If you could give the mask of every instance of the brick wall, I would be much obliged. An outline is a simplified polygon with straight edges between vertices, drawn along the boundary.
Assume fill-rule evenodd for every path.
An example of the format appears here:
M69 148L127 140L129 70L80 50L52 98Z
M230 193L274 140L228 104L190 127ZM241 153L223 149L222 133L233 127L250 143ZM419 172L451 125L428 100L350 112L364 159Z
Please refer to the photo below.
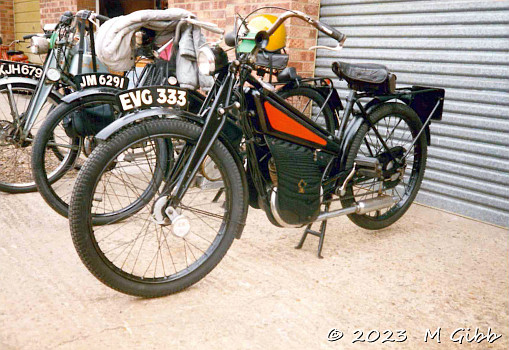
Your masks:
M40 0L41 21L41 25L44 26L45 24L58 22L61 15L66 11L77 12L77 0Z
M235 13L245 15L257 8L275 4L267 0L212 0L168 0L168 6L185 8L194 13L202 20L215 23L220 27L230 31L233 27ZM295 67L302 76L312 76L314 71L315 52L307 50L310 46L316 45L317 31L299 19L293 18L285 23L287 34L287 46L290 57L289 65ZM40 0L41 16L41 25L57 22L62 13L66 11L75 12L79 9L95 9L95 0ZM0 32L5 42L13 40L14 28L12 0L0 0ZM277 6L302 11L318 19L320 0L284 0ZM282 12L275 11L274 15Z
M200 20L216 23L220 27L230 31L233 27L235 12L245 16L250 12L260 7L273 5L275 4L267 0L252 0L248 1L242 0L169 0L168 6L184 8L196 14ZM317 35L317 30L297 18L293 18L285 23L287 34L287 47L290 57L290 61L289 65L295 67L300 75L307 76L312 76L314 72L314 68L315 52L307 50L310 46L316 45ZM318 19L319 9L319 0L286 0L276 5L284 8L302 11ZM277 15L283 13L280 11L271 12ZM269 11L262 11L258 13L272 13ZM208 37L211 33L206 34Z
M41 14L41 23L43 27L45 24L57 22L62 14L66 11L70 11L74 13L79 10L86 9L95 11L96 7L96 0L40 0Z
M14 27L13 4L13 0L0 0L0 36L3 40L3 43L7 45L11 43L14 39Z

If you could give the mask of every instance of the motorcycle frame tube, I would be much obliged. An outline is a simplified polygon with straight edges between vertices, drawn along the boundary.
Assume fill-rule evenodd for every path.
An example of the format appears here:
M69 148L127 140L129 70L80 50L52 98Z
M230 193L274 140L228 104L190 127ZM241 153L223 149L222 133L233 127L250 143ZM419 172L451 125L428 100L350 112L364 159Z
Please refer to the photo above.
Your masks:
M25 118L24 124L21 136L23 140L27 138L43 106L54 87L54 83L46 83L46 77L47 71L51 68L57 68L63 73L61 79L72 86L74 86L72 79L69 79L65 73L69 71L70 65L73 57L69 57L69 55L73 56L73 46L62 45L58 48L56 47L48 51L47 57L43 66L43 72L37 86L35 94L31 98ZM86 22L80 19L77 24L80 28L80 38L78 46L79 63L83 62L84 49L86 44L85 31ZM97 71L97 67L95 49L92 47L92 56L94 71ZM56 57L57 50L58 50L62 57ZM63 67L58 63L59 59L61 59L63 63ZM78 68L78 71L81 71L81 63Z
M219 135L227 119L227 113L219 114L218 109L223 101L226 101L224 105L228 104L232 89L228 89L232 84L235 79L235 75L231 69L223 82L219 88L216 96L207 114L201 135L200 136L180 174L178 174L178 181L173 189L167 188L171 185L172 181L167 182L163 191L164 194L171 190L171 203L174 207L178 205L185 194L193 178L199 170L201 164L215 141Z
M43 72L36 88L35 94L33 95L31 99L25 116L25 120L22 133L22 139L26 139L38 116L41 110L43 105L46 101L53 88L53 83L46 83L46 77L47 71L51 68L57 68L57 61L55 56L54 49L49 52L43 67Z
M235 68L230 67L230 71L219 88L216 96L207 114L202 132L185 165L178 177L179 177L174 188L168 188L174 181L168 181L162 195L163 196L167 195L171 189L170 205L177 206L185 194L189 186L192 179L198 171L201 163L219 135L227 117L227 113L219 114L218 109L220 105L224 106L229 104L232 95L233 85L236 79ZM322 145L313 145L315 149L322 148L328 152L336 154L340 153L340 140L323 128L310 120L288 103L275 92L264 89L258 81L250 74L241 74L241 78L240 85L242 90L244 79L258 90L259 90L266 100L273 103L284 112L289 112L292 119L325 140L326 143L323 148ZM310 143L290 135L288 138L310 146ZM253 170L255 176L261 176L260 169ZM257 164L256 160L248 160L253 164ZM266 116L259 115L259 119ZM248 144L248 148L255 146ZM241 124L247 122L241 120ZM260 109L258 108L258 114L260 114Z
M253 76L247 75L247 82L254 86L260 94L259 97L254 97L255 103L257 107L258 117L260 124L262 133L284 139L299 144L316 149L320 149L333 154L340 153L340 140L333 134L329 132L324 128L311 120L299 111L284 99L277 94L277 91L271 91L263 88ZM320 144L289 134L277 130L271 125L267 115L267 112L263 105L267 102L288 117L326 142L324 145Z

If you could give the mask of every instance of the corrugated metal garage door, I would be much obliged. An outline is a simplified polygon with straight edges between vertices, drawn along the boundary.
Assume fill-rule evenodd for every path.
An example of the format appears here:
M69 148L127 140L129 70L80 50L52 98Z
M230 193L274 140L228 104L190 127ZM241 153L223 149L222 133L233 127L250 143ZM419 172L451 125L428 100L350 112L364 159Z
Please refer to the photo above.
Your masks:
M321 0L321 21L332 25L349 36L345 48L339 55L330 51L318 50L316 64L316 76L332 76L330 64L339 58L348 62L370 62L384 64L398 76L398 85L419 84L446 88L446 98L443 121L431 124L432 145L429 149L428 165L425 178L417 201L426 204L503 226L509 226L509 1L468 1L448 0L434 1ZM334 46L333 40L320 35L318 41L320 45ZM340 95L346 96L345 90L341 90ZM340 82L341 89L347 85Z

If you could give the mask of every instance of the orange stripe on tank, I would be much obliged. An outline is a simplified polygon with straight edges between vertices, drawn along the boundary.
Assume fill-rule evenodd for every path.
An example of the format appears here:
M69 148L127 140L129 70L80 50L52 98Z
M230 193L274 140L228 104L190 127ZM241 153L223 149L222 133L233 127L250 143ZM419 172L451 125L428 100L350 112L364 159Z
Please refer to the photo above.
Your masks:
M320 137L279 110L267 102L264 102L265 108L271 127L276 130L284 133L290 135L309 141L313 142L320 145L326 145L326 140Z

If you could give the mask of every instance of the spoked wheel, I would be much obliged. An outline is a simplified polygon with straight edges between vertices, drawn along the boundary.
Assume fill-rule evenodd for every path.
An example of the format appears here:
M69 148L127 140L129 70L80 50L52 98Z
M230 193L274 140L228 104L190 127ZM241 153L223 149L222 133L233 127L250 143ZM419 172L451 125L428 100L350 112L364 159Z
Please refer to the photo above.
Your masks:
M371 157L377 157L383 167L385 174L383 178L369 178L358 175L354 176L346 194L341 200L343 207L350 207L356 202L381 196L391 196L397 201L392 207L367 213L363 215L352 214L348 217L356 224L364 228L374 230L386 227L398 220L408 209L415 198L420 187L424 175L427 153L427 143L424 131L414 144L411 143L417 136L422 126L422 122L414 111L408 106L397 103L386 103L375 109L370 115L371 121L393 154L402 165L397 167L372 129L365 122L360 128L349 151L346 165L348 170L353 167L356 157L360 156Z
M278 94L294 107L305 115L310 119L330 132L333 133L335 129L335 125L333 112L328 105L325 105L325 98L315 89L311 86L307 85L302 86L278 92Z
M55 108L47 117L36 136L33 147L32 158L33 175L39 191L47 203L59 214L67 217L70 198L77 174L89 153L95 145L93 134L83 139L76 134L76 129L89 135L92 130L84 130L88 127L92 126L98 129L119 117L121 113L116 105L115 96L101 94L99 95L90 95L68 104L64 103Z
M70 206L70 222L73 241L80 257L89 270L101 281L112 288L124 293L146 297L162 296L177 292L199 281L216 266L231 245L234 235L241 232L247 211L247 202L239 169L234 159L220 141L215 142L207 156L217 165L220 179L213 181L193 181L171 220L163 223L156 219L169 208L160 207L164 180L152 195L141 199L156 175L158 169L164 169L165 180L176 178L170 174L180 171L201 132L201 127L182 121L162 119L147 121L131 126L96 148L78 175ZM136 212L118 221L114 221L99 227L92 227L93 215L121 212L137 201L142 204ZM166 144L172 151L170 166L162 166L160 157L136 157L139 145L144 145L143 154L157 154L161 144Z
M12 193L22 193L36 191L36 186L32 176L31 164L30 160L32 149L33 138L47 114L60 102L59 97L52 93L44 104L33 127L30 132L27 139L22 141L19 136L22 122L37 85L22 83L0 84L0 191Z

